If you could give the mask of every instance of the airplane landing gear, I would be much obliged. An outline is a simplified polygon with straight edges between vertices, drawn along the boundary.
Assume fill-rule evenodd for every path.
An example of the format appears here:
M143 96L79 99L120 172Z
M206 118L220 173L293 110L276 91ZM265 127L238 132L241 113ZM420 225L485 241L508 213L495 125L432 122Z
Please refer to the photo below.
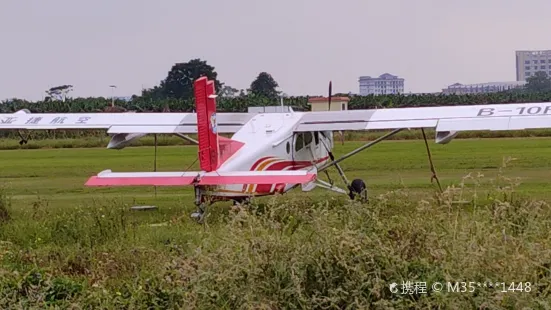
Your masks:
M197 206L197 211L192 213L191 216L191 218L195 220L197 223L201 224L204 222L204 218L206 213L206 204L202 203Z
M360 201L364 202L368 200L367 192L367 188L366 185L364 181L360 179L354 179L351 183L349 187L350 193L349 191L349 195L350 199L354 200L356 197L360 197Z
M30 135L26 138L23 137L23 135L21 131L18 131L18 134L21 139L19 142L20 145L27 144L29 139L30 139Z
M232 211L237 212L241 211L246 210L250 207L250 203L251 203L250 197L246 197L248 198L242 198L234 199L232 204L231 209Z
M234 206L239 205L246 205L250 204L251 201L249 197L245 197L247 198L237 198L233 200L233 204Z
M195 204L197 207L197 211L191 214L191 218L195 220L197 223L201 224L204 222L204 218L206 213L207 203L203 198L205 198L203 196L202 189L197 186L195 186Z
M322 167L318 168L318 172L325 171L331 166L335 166L340 175L344 182L347 186L349 190L349 197L353 199L358 196L360 197L361 201L366 202L368 199L366 186L364 181L360 179L354 179L350 184L348 181L342 169L338 163L370 147L400 132L404 128L399 128L378 138L346 154L337 160L336 160L329 147L321 140L326 149L331 160L330 162L323 165ZM325 138L329 140L323 132L322 134Z

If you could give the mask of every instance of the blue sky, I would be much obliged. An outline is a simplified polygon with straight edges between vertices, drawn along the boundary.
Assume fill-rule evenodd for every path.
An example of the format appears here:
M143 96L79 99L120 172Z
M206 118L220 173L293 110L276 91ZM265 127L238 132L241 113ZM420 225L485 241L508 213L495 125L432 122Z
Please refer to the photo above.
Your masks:
M511 81L515 79L515 50L538 49L551 49L548 32L551 27L551 1L477 0L450 1L446 0L332 0L282 0L274 1L240 0L225 1L221 0L188 1L104 0L84 1L66 0L1 0L0 5L0 98L41 99L48 87L66 84L74 85L73 96L111 96L110 84L118 85L116 95L125 96L140 92L142 86L152 87L165 77L172 64L202 57L215 67L222 82L239 89L247 88L260 71L270 72L286 94L325 94L328 81L332 79L334 92L358 91L358 77L362 75L376 76L386 72L405 78L406 92L433 92L456 82L471 83L494 81Z

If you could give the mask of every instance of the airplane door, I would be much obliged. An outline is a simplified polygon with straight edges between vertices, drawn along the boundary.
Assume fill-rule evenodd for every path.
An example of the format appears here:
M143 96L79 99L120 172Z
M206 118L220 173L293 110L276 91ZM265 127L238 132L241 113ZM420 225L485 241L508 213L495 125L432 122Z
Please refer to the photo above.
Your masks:
M312 145L312 150L314 155L314 159L317 160L323 157L324 157L324 149L322 145L321 144L319 131L318 133L317 131L312 133L314 138L314 141Z
M303 133L298 133L293 136L292 151L292 156L291 156L293 161L298 161L300 157L299 155L302 150L304 147L304 138Z
M303 132L295 135L293 146L293 155L292 157L293 161L310 161L308 162L314 161L317 157L317 153L316 149L320 144L316 145L314 135L310 132Z

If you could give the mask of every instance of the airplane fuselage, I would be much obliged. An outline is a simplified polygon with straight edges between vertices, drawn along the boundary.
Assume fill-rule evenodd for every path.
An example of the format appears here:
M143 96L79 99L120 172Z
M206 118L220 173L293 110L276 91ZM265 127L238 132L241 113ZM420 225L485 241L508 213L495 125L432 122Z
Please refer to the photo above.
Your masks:
M326 162L329 158L328 149L332 150L333 144L332 131L320 132L309 132L293 134L293 130L304 113L294 112L292 113L274 113L258 114L251 119L230 138L234 141L244 143L241 147L221 164L217 170L221 172L238 171L266 171L289 170L309 170ZM276 193L284 193L295 187L297 184L233 184L217 186L208 190L209 196L219 199L236 199L254 196L272 195ZM220 148L221 158L230 151L231 145L225 145L221 142Z

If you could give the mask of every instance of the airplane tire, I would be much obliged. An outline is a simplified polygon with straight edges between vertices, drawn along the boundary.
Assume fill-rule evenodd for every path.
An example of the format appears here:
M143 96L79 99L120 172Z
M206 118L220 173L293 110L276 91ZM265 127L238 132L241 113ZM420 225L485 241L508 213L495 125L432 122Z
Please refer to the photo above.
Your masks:
M232 200L234 206L239 204L244 205L249 204L250 202L250 198L237 198Z
M359 198L363 201L367 201L367 189L366 185L364 181L360 179L354 179L351 183L349 187L350 191L349 195L350 199L354 200L357 197L361 197Z

